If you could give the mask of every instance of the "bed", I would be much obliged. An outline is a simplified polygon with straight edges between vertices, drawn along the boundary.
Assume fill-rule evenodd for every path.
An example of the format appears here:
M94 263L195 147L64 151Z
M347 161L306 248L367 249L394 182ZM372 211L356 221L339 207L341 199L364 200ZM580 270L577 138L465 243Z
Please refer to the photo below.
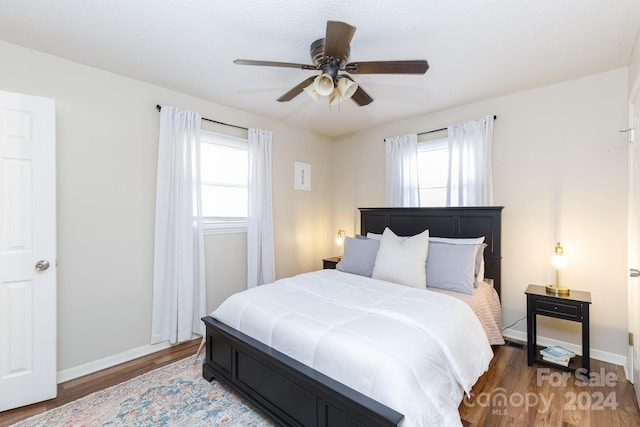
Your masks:
M276 422L283 425L334 426L351 425L376 426L442 424L459 424L457 404L487 366L491 356L489 342L475 313L459 298L452 298L441 290L429 293L428 310L412 305L426 294L417 289L331 270L325 270L292 279L282 279L277 286L269 285L237 297L243 310L223 305L213 315L203 319L206 327L206 355L202 375L208 380L218 379L258 406ZM474 208L361 208L361 234L383 234L387 228L399 236L415 236L428 229L430 236L459 239L484 237L484 278L491 280L497 296L501 288L500 263L501 206ZM288 332L284 335L241 327L246 321L240 315L246 307L258 307L254 315ZM398 304L413 306L400 318L389 309ZM477 357L458 356L466 351L462 344L476 340L475 347L470 347ZM414 344L408 352L393 344L399 337ZM445 392L425 386L424 376L432 378ZM441 319L454 309L448 307L456 307L456 318L446 322ZM313 313L325 313L331 311L331 318L308 318ZM403 332L387 333L387 326L394 324ZM349 348L351 341L360 343L356 354ZM457 322L470 326L465 328L448 329ZM305 339L318 336L314 344L305 344ZM293 307L279 307L287 299ZM468 334L460 341L457 334ZM374 348L382 347L384 351L374 352ZM418 353L428 347L428 354ZM308 348L314 348L314 352L306 354ZM269 304L256 305L259 300ZM288 313L284 320L280 313Z

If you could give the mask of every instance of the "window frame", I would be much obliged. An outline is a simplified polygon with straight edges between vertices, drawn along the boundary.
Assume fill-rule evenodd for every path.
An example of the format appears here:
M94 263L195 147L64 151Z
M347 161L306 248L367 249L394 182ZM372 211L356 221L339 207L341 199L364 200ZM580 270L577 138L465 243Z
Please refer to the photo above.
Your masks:
M205 234L219 234L246 233L248 225L248 212L246 217L207 217L203 216L203 227ZM244 150L248 152L248 138L244 138L226 135L221 133L201 129L200 138L201 148L203 144L211 144ZM201 173L201 198L202 196L202 188L205 184L202 180L202 170ZM247 191L248 189L248 175L247 177Z

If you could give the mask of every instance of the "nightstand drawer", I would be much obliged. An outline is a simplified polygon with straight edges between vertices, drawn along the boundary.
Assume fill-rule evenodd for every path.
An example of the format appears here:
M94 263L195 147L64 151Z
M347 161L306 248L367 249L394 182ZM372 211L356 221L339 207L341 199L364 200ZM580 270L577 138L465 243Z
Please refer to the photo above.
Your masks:
M569 320L582 321L582 311L580 305L572 305L549 301L547 300L535 300L535 308L538 313Z

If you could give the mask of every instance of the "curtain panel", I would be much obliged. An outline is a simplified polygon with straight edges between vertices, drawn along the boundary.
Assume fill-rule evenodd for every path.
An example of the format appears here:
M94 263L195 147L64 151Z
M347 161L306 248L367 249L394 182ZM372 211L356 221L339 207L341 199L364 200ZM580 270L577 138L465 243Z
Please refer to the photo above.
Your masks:
M272 141L273 133L266 130L250 128L248 141L249 153L249 171L248 190L249 194L248 211L247 242L247 287L250 288L273 282L275 278L274 245L273 228L272 201Z
M193 334L203 334L203 324L200 319L206 314L204 239L202 220L200 173L200 135L201 117L196 113L163 105L160 114L160 128L157 177L154 252L152 329L151 344L166 341L174 343L190 340Z
M417 134L409 134L385 139L386 161L386 203L388 207L420 207L419 180L417 154Z
M480 119L454 125L448 127L449 173L447 188L447 206L493 206L492 156L493 116L488 116Z

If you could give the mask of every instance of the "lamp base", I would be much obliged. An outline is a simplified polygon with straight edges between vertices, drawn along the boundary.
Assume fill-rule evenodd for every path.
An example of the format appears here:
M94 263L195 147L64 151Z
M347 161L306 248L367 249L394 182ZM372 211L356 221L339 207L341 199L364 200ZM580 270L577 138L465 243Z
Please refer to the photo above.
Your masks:
M570 289L566 287L556 284L554 285L547 285L546 288L546 293L558 296L568 296L570 293Z

